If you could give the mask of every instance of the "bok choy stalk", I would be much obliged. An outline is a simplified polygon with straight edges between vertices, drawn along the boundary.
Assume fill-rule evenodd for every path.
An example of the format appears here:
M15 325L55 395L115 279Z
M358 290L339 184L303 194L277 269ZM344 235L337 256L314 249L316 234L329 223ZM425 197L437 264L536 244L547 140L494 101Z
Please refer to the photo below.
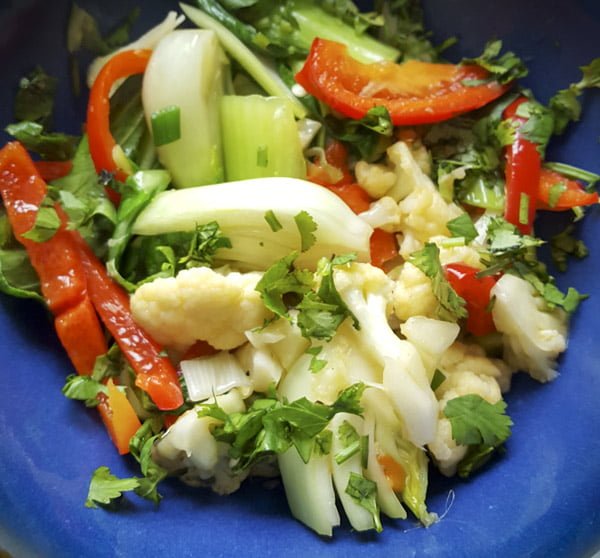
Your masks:
M156 47L150 60L144 76L142 94L144 109L149 126L152 128L160 162L170 171L175 186L180 188L216 183L223 180L223 161L219 116L219 104L222 96L226 59L213 32L204 30L179 30L171 33L162 39ZM158 141L157 135L168 136L170 141Z
M179 190L171 190L158 194L139 215L132 228L133 234L149 236L169 233L194 231L198 225L217 222L223 234L230 239L232 247L225 250L221 249L216 252L215 259L221 262L231 262L243 269L266 269L272 264L304 246L306 250L296 260L298 266L315 269L320 258L338 254L355 253L360 261L369 261L369 242L372 231L371 227L353 213L341 199L326 189L310 182L292 178L273 177L232 182ZM305 241L314 234L314 242L307 247ZM273 226L272 215L281 227Z
M221 115L226 179L231 181L272 176L283 176L297 178L306 178L306 164L302 151L298 129L294 116L292 106L286 98L266 97L255 95L247 96L224 96L221 103Z
M307 115L307 110L281 78L270 62L253 52L227 27L203 11L185 4L181 4L181 8L190 20L200 28L211 30L217 35L223 48L264 90L268 95L288 98L292 104L296 116L301 119Z

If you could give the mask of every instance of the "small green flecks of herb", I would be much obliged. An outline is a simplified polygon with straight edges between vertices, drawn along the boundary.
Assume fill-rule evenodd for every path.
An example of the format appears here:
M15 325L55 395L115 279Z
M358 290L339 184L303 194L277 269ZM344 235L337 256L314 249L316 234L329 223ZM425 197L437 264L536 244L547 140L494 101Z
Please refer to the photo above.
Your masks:
M453 237L460 237L464 238L465 242L469 243L477 237L478 233L470 217L466 212L458 217L447 222L447 227Z
M256 159L256 166L265 168L268 166L269 162L268 146L262 145L257 148Z
M529 203L530 199L528 194L521 192L520 196L519 205L519 223L523 225L528 224L529 220Z
M323 369L327 364L327 360L317 358L321 352L323 348L322 346L312 346L307 349L305 353L312 355L312 357L309 366L309 370L313 373L317 373Z
M548 196L548 206L553 209L557 204L561 197L563 193L567 190L567 186L564 182L560 182L551 186Z
M355 472L351 472L345 492L359 505L367 510L371 514L373 521L373 525L376 531L380 533L383 529L380 518L378 505L376 500L377 494L377 487L376 483Z
M90 482L87 498L85 504L86 507L97 508L98 504L103 505L108 505L120 498L124 492L134 490L139 487L139 479L135 478L120 479L111 474L110 470L105 466L101 466L95 470Z
M437 390L440 386L446 379L446 377L442 371L438 369L436 369L430 384L433 391Z
M268 210L265 214L264 218L273 232L277 232L283 228L280 222L277 218L273 210Z
M294 218L296 224L301 238L301 251L304 252L313 246L316 241L316 237L313 233L318 229L317 224L309 213L302 209Z
M68 398L85 402L86 407L93 407L97 406L99 402L98 395L103 394L108 395L108 388L103 384L89 376L82 376L73 374L66 377L66 382L62 389L62 393Z
M569 257L574 257L578 259L582 259L588 256L589 252L585 244L582 240L575 238L573 234L575 226L571 224L564 230L551 238L550 243L552 260L558 269L564 273L567 269Z
M342 448L334 457L336 463L339 465L345 462L361 450L361 443L360 441L361 437L353 426L346 420L338 427L337 436Z

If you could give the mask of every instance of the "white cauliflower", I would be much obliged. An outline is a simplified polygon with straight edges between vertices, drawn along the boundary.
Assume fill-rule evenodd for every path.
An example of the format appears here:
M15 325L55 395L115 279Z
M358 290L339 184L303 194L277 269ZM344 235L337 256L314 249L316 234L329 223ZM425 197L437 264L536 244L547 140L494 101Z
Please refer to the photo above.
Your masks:
M457 465L466 455L468 446L457 444L452 435L451 422L444 416L443 411L448 401L461 396L472 394L478 395L491 404L495 404L502 399L501 385L507 389L510 383L511 371L504 362L486 357L483 349L476 345L468 345L456 342L442 356L439 367L446 377L436 391L436 396L439 400L439 416L435 439L427 447L435 458L439 468L442 473L449 476L455 474Z
M438 307L438 302L433 293L431 280L419 269L411 263L405 262L401 268L393 288L392 299L393 310L396 317L403 322L407 320L412 316L422 316L434 318Z
M358 161L354 169L357 182L372 198L377 199L381 198L395 185L397 178L393 170L388 166L381 164L370 164L365 161Z
M477 269L482 269L485 267L481 261L481 258L477 243L473 242L468 245L458 246L446 246L445 243L450 238L442 236L435 236L429 240L438 246L440 262L443 266L454 263L461 263Z
M229 445L216 441L209 428L220 421L210 417L199 417L195 408L184 413L157 442L153 449L153 458L159 465L172 472L182 472L181 479L188 484L195 486L209 486L218 494L229 494L238 489L241 483L248 475L247 471L240 474L232 472L230 458L228 457ZM234 389L227 394L217 397L218 404L226 413L243 412L246 408L240 393Z
M513 368L527 372L534 378L542 382L550 381L556 377L556 360L559 354L565 350L567 345L567 314L561 310L546 311L545 302L528 282L514 275L506 274L496 283L490 294L495 298L492 314L497 330L504 334L504 360Z
M370 204L369 210L359 213L359 217L369 224L372 228L380 228L388 232L398 232L401 220L397 203L391 197L385 196Z
M176 350L184 350L198 340L206 341L217 349L228 350L242 345L246 340L245 331L262 325L271 315L264 305L255 287L262 275L258 272L242 273L211 269L206 266L180 271L175 278L160 278L140 286L131 298L131 309L134 319L159 343Z

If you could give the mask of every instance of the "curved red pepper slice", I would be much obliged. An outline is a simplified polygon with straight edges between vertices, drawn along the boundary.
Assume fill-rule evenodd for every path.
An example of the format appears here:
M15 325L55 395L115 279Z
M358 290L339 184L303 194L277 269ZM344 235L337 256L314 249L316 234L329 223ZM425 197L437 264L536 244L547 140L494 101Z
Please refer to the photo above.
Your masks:
M595 204L599 202L599 196L597 192L586 192L579 182L567 178L557 172L542 168L540 174L540 178L538 194L538 209L554 211L562 211L569 210L575 207L586 206ZM550 206L552 188L558 185L563 185L564 189L556 201Z
M510 84L502 85L494 81L478 85L465 85L466 80L481 80L487 78L489 74L479 66L440 64L411 61L400 64L384 61L363 65L348 54L346 45L318 38L313 41L309 55L302 69L296 75L296 80L306 91L347 117L357 119L364 117L370 109L379 106L387 107L394 125L415 125L439 122L481 107L499 97L509 88Z
M124 51L114 55L104 66L95 80L90 92L87 112L86 131L88 135L90 153L94 162L97 172L104 170L113 173L117 179L122 182L126 180L127 174L119 168L114 160L113 152L117 144L110 131L110 92L116 81L145 71L152 51L147 49L140 50Z
M458 295L465 299L468 315L466 323L466 330L479 337L496 331L492 315L489 309L490 299L490 292L496 283L497 279L491 276L477 277L478 269L459 263L444 265L445 276Z

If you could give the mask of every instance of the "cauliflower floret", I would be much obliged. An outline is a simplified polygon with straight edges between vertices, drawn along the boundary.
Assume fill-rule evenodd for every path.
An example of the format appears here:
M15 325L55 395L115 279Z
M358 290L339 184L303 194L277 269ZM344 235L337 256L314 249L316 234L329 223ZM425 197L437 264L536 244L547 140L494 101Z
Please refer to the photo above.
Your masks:
M439 256L441 265L446 265L454 263L461 263L477 269L482 269L485 267L482 263L480 254L475 243L462 246L444 246L444 241L448 241L448 237L440 236L435 236L430 239L430 241L435 243L439 249Z
M399 230L400 220L400 214L398 209L398 205L391 197L385 196L370 204L369 209L358 215L373 228L380 228L388 232L395 232Z
M433 292L431 281L423 272L411 263L407 262L403 264L393 289L392 300L393 310L396 317L403 322L407 320L412 316L423 316L431 318L435 318L438 304Z
M218 494L228 494L237 490L249 472L234 474L231 469L231 460L228 455L229 445L216 441L209 428L220 421L210 417L198 417L196 408L185 412L153 447L153 458L159 465L172 472L182 472L181 479L188 484L196 486L209 486ZM215 398L220 406L226 413L242 412L246 409L241 396L237 390L233 389L227 394Z
M221 350L234 349L246 341L245 331L262 325L271 315L264 305L255 287L261 276L259 272L243 273L212 270L205 266L182 271L174 278L161 278L140 286L131 298L131 308L134 319L159 343L176 350L184 350L198 340L202 340Z
M567 345L567 314L561 310L546 311L545 302L528 282L513 275L505 274L496 284L490 292L495 299L492 314L497 330L504 334L504 360L513 368L527 372L534 378L542 382L550 381L556 377L556 360L559 354L565 350Z
M379 164L370 164L365 161L358 161L355 166L354 170L358 184L374 199L378 199L384 196L388 190L392 188L396 182L397 177L393 170L385 165Z
M446 378L436 390L436 396L439 400L439 414L436 437L428 447L435 459L441 472L446 475L450 476L454 474L457 466L467 453L467 446L457 444L452 435L451 423L445 416L443 412L447 402L455 398L471 394L478 395L491 404L495 404L502 399L501 384L507 388L509 384L511 371L502 361L486 357L482 348L476 345L468 345L456 342L443 355L439 365Z

